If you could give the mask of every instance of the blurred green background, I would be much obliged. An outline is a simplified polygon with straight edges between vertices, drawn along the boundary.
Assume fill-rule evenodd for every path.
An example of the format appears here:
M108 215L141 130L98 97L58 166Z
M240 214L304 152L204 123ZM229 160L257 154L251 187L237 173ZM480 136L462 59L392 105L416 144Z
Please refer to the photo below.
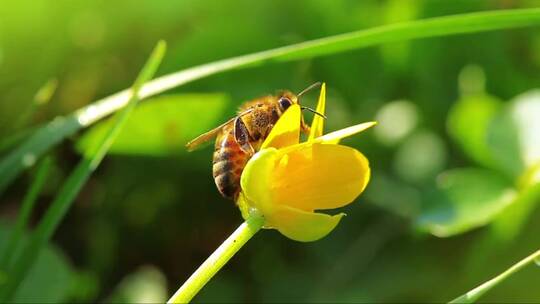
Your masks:
M332 234L315 243L296 243L271 230L259 233L194 299L200 302L331 302L447 301L478 285L540 247L538 195L521 195L539 183L540 150L540 72L540 29L535 27L403 42L296 62L259 66L208 77L141 103L104 162L87 183L56 234L50 247L43 252L15 298L22 301L164 301L242 221L239 211L216 191L211 174L211 148L187 154L183 147L187 141L231 117L241 102L285 88L297 92L316 81L327 82L327 131L370 120L379 120L378 127L344 142L359 149L371 160L372 182L356 203L343 208L348 215ZM539 0L449 0L207 1L111 1L26 0L1 4L0 17L0 138L5 139L130 86L157 40L166 39L169 48L158 75L225 58L331 35L397 22L484 10L540 6ZM105 121L58 145L52 152L53 166L31 222L38 221L67 175L77 163L85 146L104 131ZM540 302L539 267L530 267L509 279L481 299L488 302ZM0 197L0 240L4 240L18 212L20 203L35 174L35 167L22 174ZM310 93L303 103L314 106L318 94ZM10 150L2 147L0 157Z

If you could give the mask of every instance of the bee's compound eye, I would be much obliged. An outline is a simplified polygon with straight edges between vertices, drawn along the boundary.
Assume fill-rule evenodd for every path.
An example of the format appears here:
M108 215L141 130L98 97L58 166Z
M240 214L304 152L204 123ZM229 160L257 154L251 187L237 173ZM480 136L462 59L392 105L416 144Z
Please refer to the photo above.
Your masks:
M279 102L280 106L283 111L285 110L292 105L292 104L291 100L285 97L281 97L279 100Z

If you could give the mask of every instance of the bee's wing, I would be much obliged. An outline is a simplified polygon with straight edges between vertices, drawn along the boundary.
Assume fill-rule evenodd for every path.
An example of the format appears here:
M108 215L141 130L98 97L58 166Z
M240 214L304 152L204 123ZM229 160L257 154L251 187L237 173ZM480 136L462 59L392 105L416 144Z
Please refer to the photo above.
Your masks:
M220 132L222 128L229 124L233 122L236 117L234 117L221 125L205 133L200 135L186 144L186 147L189 152L193 151L200 147L201 145L202 144L212 139Z
M219 132L224 127L231 123L236 119L239 117L244 115L252 111L252 109L249 109L245 111L240 113L236 116L230 119L224 123L217 127L197 137L186 144L186 147L188 151L193 151L200 147L200 145L214 138Z

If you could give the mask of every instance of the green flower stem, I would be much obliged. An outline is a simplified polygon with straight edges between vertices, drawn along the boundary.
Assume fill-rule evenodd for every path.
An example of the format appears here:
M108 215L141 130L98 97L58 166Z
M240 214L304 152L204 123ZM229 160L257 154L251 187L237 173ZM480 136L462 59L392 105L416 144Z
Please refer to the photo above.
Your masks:
M520 261L499 275L464 294L448 303L473 303L477 300L486 292L506 279L511 275L515 273L523 268L529 264L533 263L539 259L540 259L540 249L524 259Z
M247 242L254 235L261 229L264 223L264 219L261 215L253 214L243 223L217 248L174 294L166 303L188 303L205 285Z

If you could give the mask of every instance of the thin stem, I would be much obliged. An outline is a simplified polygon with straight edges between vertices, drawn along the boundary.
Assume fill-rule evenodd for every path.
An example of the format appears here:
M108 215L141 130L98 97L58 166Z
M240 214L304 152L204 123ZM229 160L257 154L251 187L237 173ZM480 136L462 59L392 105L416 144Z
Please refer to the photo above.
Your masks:
M264 221L262 216L254 214L243 223L220 245L172 296L167 303L188 303L205 285L247 242L254 235L262 228Z
M9 278L0 288L0 303L8 302L15 293L26 275L37 258L40 251L47 243L55 232L80 191L90 176L101 162L133 110L140 98L139 93L141 86L147 81L152 78L163 58L166 46L164 41L160 41L157 45L135 81L131 91L131 96L126 107L120 112L112 125L102 139L91 146L64 183L32 234L28 243L17 256L13 264L8 269Z
M33 210L38 196L46 180L49 169L51 165L51 157L46 157L41 163L38 168L37 173L31 185L29 190L23 200L21 206L21 210L17 218L14 228L4 249L0 257L0 270L4 270L8 268L12 258L17 250L25 228L27 227L28 222Z
M523 9L488 11L426 19L403 23L392 24L374 28L321 38L241 56L234 57L190 68L163 76L147 83L141 88L140 97L143 99L196 80L234 69L249 67L273 61L280 62L311 58L392 42L424 38L459 34L474 33L493 30L540 25L540 8L535 8ZM17 148L0 160L0 194L13 179L26 167L21 164L25 154L32 153L38 157L60 141L70 136L82 128L91 124L126 106L131 95L131 90L124 90L113 95L106 97L87 106L64 118L58 118L36 131Z
M523 268L529 264L533 263L540 258L540 249L524 259L520 261L499 275L464 294L448 303L473 303L477 300L486 292L506 279L511 275L515 273Z

